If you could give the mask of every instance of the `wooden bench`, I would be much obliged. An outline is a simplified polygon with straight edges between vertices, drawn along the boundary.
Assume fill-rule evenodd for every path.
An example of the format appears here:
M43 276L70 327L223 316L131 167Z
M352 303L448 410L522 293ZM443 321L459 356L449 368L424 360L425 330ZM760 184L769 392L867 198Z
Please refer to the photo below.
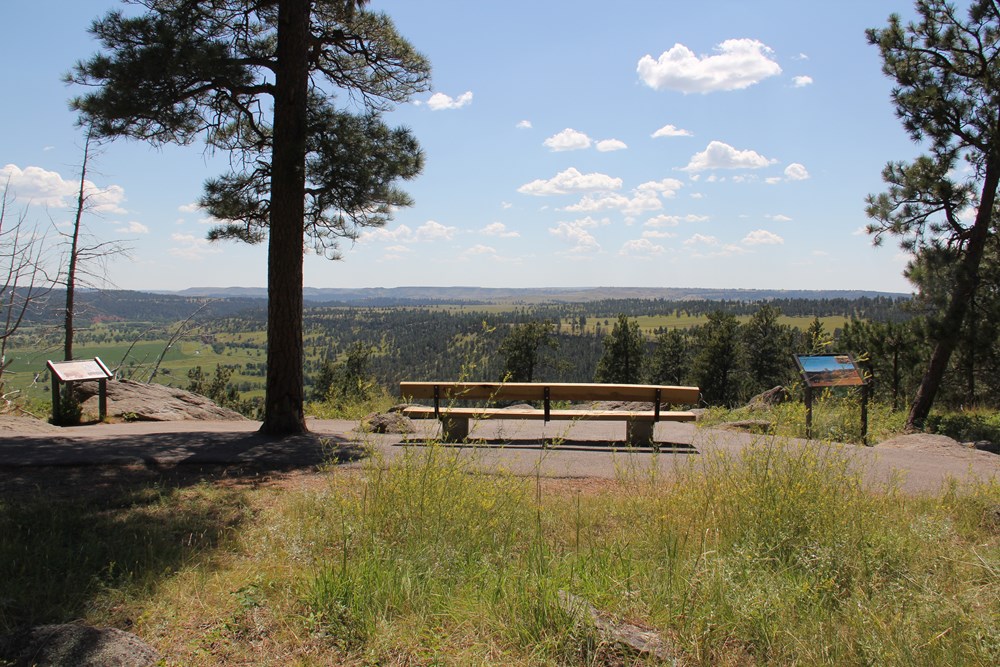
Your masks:
M694 421L695 414L688 411L662 411L661 404L687 405L698 403L700 391L697 387L653 385L573 383L428 382L400 382L400 392L404 400L433 400L433 406L414 405L404 408L402 413L411 418L433 418L442 421L442 440L455 442L468 438L470 420L497 419L626 421L626 442L634 446L652 446L654 424L659 421ZM595 401L651 402L652 410L607 410L582 408L552 409L552 402L590 402ZM497 401L534 401L542 403L543 408L500 408L493 405ZM458 407L455 401L481 401L486 407Z

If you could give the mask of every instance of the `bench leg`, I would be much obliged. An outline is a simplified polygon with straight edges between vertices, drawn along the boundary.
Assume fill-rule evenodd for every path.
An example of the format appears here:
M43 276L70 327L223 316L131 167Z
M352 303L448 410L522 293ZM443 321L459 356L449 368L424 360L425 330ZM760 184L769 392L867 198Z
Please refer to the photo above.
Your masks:
M629 420L627 423L627 441L630 446L637 447L649 447L654 445L653 435L654 433L655 423L648 420Z
M441 438L443 442L463 442L468 438L469 430L469 418L465 417L449 416L442 416L440 420L442 425Z

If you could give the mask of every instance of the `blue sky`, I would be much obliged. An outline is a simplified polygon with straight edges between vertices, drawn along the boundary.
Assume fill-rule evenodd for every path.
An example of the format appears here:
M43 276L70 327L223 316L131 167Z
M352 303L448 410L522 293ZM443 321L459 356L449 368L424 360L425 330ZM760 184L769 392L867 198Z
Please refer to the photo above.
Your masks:
M510 0L500 2L375 0L370 7L390 14L401 33L432 61L434 89L392 112L389 121L410 127L426 151L426 171L405 187L417 204L397 212L394 222L346 246L341 262L307 256L305 284L315 287L362 287L415 285L544 286L636 286L910 291L901 273L907 257L890 244L875 250L865 234L864 196L883 190L879 172L888 160L909 159L918 152L895 119L877 51L865 42L864 28L884 26L890 12L912 16L910 0L812 2L800 0L630 1L620 3ZM109 263L110 282L127 289L181 289L194 286L264 286L266 278L265 248L203 241L210 222L194 206L204 180L225 170L224 156L206 154L202 146L154 148L123 140L104 146L91 165L93 187L103 192L102 206L86 219L91 233L102 240L126 239L132 256ZM5 101L0 106L0 168L31 220L59 225L69 220L83 141L65 101L74 92L59 77L98 48L86 31L91 21L118 5L110 0L35 0L0 3L0 33Z

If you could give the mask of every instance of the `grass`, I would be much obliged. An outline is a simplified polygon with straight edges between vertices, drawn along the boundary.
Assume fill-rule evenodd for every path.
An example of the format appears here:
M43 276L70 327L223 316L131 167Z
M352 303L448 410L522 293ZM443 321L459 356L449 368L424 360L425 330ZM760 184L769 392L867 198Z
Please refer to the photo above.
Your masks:
M607 483L575 483L481 472L462 451L432 445L405 449L392 460L371 459L361 471L337 469L274 486L194 479L178 484L146 480L104 493L53 499L51 492L8 494L0 505L0 632L21 624L79 619L131 629L166 653L170 665L262 664L457 665L639 664L558 605L559 590L579 595L610 616L654 629L674 644L682 664L985 664L1000 662L1000 484L945 488L934 496L908 497L893 487L868 491L837 447L802 448L765 438L736 457L704 455L664 477L655 468L632 470Z

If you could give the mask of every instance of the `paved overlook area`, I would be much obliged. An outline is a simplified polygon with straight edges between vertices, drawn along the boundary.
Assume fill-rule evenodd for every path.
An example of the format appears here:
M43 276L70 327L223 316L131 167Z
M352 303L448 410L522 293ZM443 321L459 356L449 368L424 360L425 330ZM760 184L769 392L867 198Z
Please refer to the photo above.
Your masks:
M369 453L388 461L406 451L424 451L440 427L432 419L414 422L417 432L408 435L359 433L356 422L339 420L309 420L309 435L278 439L257 434L258 421L197 421L121 423L59 428L32 418L0 418L0 477L30 470L36 473L48 467L86 469L90 467L145 467L151 469L231 467L260 472L310 471L336 460L339 469L356 469L370 463ZM773 442L775 438L722 429L701 428L689 423L657 423L654 437L661 450L627 449L620 441L623 424L615 422L529 422L498 420L478 423L469 435L479 443L450 446L476 468L547 477L613 479L627 473L648 474L652 469L668 477L681 467L702 465L719 453L737 455L745 447ZM868 484L877 488L894 479L908 492L936 492L952 479L962 484L978 480L1000 480L1000 456L970 448L945 437L919 434L899 437L872 447L789 439L790 446L829 447L846 454L863 473Z

